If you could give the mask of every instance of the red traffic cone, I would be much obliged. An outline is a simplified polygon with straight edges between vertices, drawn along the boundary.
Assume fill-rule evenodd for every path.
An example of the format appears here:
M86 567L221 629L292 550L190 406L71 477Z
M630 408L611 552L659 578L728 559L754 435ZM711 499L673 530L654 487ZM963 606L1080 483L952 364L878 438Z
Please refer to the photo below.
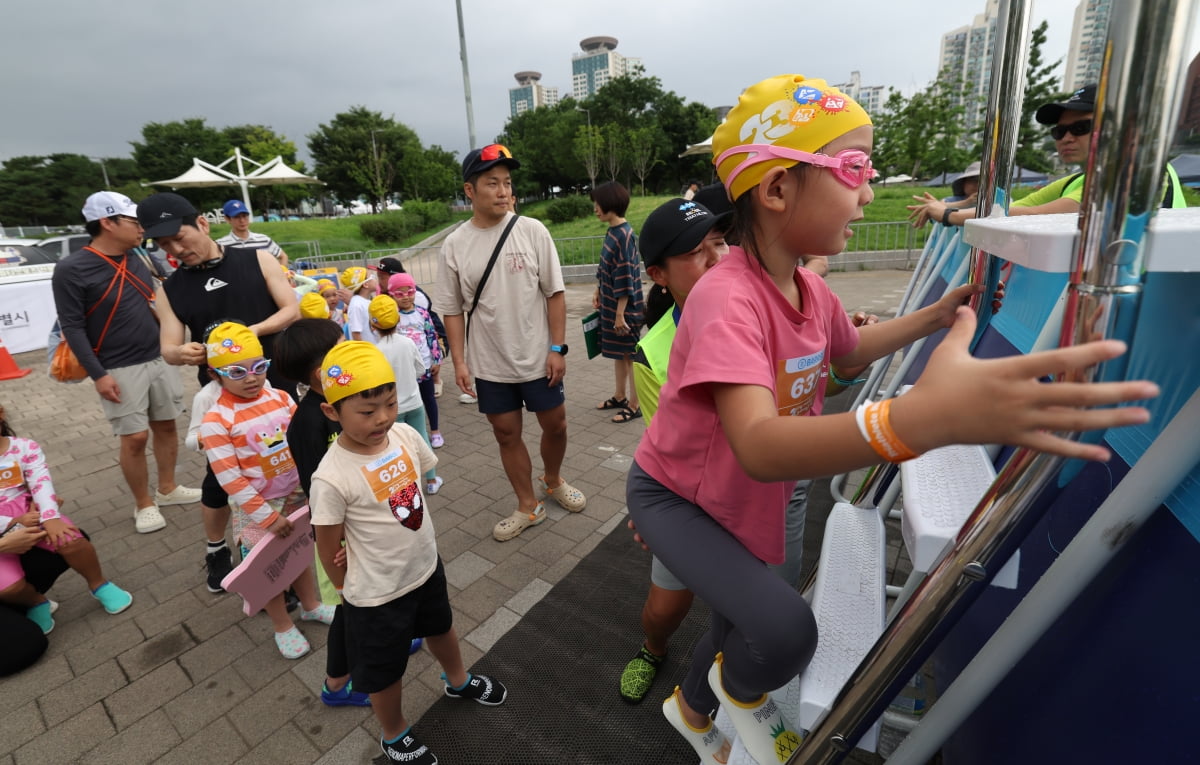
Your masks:
M13 358L9 353L4 345L2 337L0 337L0 380L17 379L27 375L33 370L29 369L20 369Z

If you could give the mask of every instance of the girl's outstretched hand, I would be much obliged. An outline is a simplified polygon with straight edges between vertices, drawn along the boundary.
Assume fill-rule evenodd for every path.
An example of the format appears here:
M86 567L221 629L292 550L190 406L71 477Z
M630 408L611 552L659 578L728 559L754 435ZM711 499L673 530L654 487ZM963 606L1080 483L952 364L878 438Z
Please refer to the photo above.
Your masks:
M937 312L937 320L941 328L948 328L955 324L959 307L964 306L972 295L983 292L985 288L981 285L975 284L964 284L944 294L933 306Z
M932 355L913 390L895 400L891 408L893 428L902 442L919 452L954 443L997 443L1030 448L1060 456L1105 461L1111 456L1105 447L1074 442L1055 433L1077 432L1144 423L1150 418L1144 407L1092 408L1156 397L1160 388L1150 381L1107 383L1038 382L1040 378L1065 373L1077 373L1097 363L1117 357L1126 351L1125 343L1113 340L1093 342L1068 348L996 359L976 359L969 355L969 345L977 326L973 311L959 307L955 324Z

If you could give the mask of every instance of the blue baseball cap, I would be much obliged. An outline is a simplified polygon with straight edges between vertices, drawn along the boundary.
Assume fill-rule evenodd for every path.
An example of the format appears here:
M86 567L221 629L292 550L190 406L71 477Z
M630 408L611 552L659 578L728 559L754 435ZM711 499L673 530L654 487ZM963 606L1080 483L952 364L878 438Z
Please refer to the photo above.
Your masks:
M223 206L222 210L225 217L230 218L242 213L249 214L249 211L243 201L234 199L226 202Z

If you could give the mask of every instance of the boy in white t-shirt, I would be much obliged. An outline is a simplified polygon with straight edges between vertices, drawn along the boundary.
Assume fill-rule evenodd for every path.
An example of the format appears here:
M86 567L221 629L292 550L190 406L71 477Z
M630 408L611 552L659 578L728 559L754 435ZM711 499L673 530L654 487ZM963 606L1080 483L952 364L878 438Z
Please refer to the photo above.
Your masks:
M377 282L365 267L352 267L344 270L339 277L342 286L352 294L347 309L346 325L353 340L365 340L374 342L378 339L369 322L369 305L377 290Z
M437 465L437 456L412 427L395 421L397 409L395 372L381 351L370 342L352 341L336 345L322 361L323 412L343 428L312 477L310 505L320 559L343 599L348 651L356 689L370 694L372 708L381 726L381 747L389 761L433 765L438 758L415 738L402 710L402 678L408 663L408 647L413 637L422 637L443 670L444 694L492 706L503 703L508 692L496 679L466 672L453 626L444 570L420 485L420 473ZM346 568L340 570L333 561L344 537L346 545Z

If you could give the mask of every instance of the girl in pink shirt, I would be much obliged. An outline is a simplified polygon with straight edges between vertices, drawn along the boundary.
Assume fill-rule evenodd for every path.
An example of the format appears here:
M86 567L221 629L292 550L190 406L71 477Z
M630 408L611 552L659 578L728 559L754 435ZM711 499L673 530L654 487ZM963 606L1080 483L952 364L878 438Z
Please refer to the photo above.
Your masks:
M1120 342L1103 342L1023 357L976 361L967 350L975 328L974 314L960 305L982 287L969 285L950 291L938 303L891 321L856 328L822 279L798 266L804 257L840 254L872 198L872 126L864 109L823 80L783 74L746 89L713 138L714 163L735 207L734 229L741 244L697 283L679 326L658 411L637 450L628 481L627 504L640 536L672 573L712 607L712 627L697 643L686 679L664 705L664 713L707 763L726 762L730 743L709 717L722 702L751 756L761 763L785 761L800 742L767 694L803 671L815 651L817 630L811 610L799 593L766 567L783 560L785 506L796 479L831 475L883 461L898 462L951 443L1001 443L1033 447L1072 457L1106 459L1106 449L1051 436L1054 431L1093 429L1146 421L1143 407L1088 411L1065 408L1113 403L1157 395L1154 385L1142 382L1069 387L1039 383L1040 376L1087 366L1124 352ZM880 357L944 327L951 327L914 389L899 399L866 403L858 412L817 417L830 370L846 378Z

